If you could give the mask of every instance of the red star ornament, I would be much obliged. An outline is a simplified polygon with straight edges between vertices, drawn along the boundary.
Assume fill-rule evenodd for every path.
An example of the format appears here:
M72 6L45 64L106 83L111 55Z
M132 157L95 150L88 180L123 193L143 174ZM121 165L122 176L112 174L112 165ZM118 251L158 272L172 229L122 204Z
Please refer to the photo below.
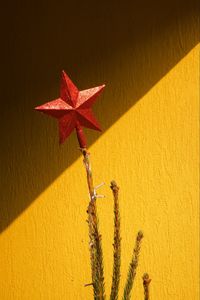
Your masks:
M105 86L103 85L96 87L80 91L78 89L64 71L62 71L61 79L60 94L60 98L53 100L35 108L37 110L58 119L59 129L59 142L62 144L75 128L76 130L78 140L81 148L86 148L86 140L81 126L92 129L101 131L100 127L92 112L92 106L96 100L97 96L101 93Z

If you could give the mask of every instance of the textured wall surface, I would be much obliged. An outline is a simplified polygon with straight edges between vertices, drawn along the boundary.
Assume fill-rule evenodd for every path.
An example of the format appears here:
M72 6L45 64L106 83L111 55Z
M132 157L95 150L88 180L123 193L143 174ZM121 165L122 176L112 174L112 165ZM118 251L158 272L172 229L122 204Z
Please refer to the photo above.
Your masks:
M110 180L115 179L120 187L120 200L122 231L122 261L121 294L125 280L132 249L137 231L142 229L145 237L143 242L138 270L132 297L133 300L143 299L142 274L148 272L151 278L151 299L168 300L199 300L198 279L199 230L198 225L199 212L198 199L198 150L199 50L196 6L194 2L185 6L175 1L163 1L162 6L154 0L149 6L148 1L139 4L133 1L102 3L99 7L91 1L73 3L49 1L48 7L42 2L39 7L31 0L28 6L25 1L23 5L5 8L11 20L5 29L8 35L8 48L5 54L5 81L3 93L4 104L2 109L1 128L3 135L1 162L2 170L0 210L1 233L0 238L0 300L73 300L92 299L92 289L83 285L91 282L86 215L88 199L85 172L74 135L60 148L58 144L57 126L54 120L33 111L33 107L58 96L59 86L59 72L64 67L81 89L104 83L108 84L105 91L95 107L95 112L104 130L102 134L90 131L86 132L89 141L95 185L105 181L107 185L100 190L107 198L97 201L103 244L105 267L106 291L109 296L112 270L113 204L109 186Z

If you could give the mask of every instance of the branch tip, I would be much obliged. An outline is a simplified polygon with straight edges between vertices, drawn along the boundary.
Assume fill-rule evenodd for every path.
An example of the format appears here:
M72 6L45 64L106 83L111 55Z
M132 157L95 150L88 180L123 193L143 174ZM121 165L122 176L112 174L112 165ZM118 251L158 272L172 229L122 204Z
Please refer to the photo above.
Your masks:
M137 234L137 241L141 241L144 236L144 235L142 231L139 231Z
M112 180L110 184L111 184L110 187L113 191L114 192L118 192L119 191L119 187L118 187L116 182L114 181L116 180Z
M149 284L151 281L150 277L149 279L149 274L148 273L144 273L142 278L144 283L145 283Z
M149 292L149 285L151 281L151 279L149 277L148 273L144 273L143 278L142 276L143 281L144 293L144 300L148 300L150 299Z

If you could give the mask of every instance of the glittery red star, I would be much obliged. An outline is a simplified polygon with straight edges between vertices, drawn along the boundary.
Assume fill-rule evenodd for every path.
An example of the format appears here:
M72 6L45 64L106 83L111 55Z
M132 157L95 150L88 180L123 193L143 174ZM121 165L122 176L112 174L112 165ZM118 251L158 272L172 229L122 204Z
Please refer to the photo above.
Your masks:
M59 131L60 143L63 143L75 128L79 142L81 148L86 148L86 140L81 126L101 131L100 127L92 112L91 108L97 97L102 91L106 85L103 85L85 90L79 91L78 89L70 79L64 71L62 71L60 93L60 98L53 100L35 108L35 109L58 119L59 127Z

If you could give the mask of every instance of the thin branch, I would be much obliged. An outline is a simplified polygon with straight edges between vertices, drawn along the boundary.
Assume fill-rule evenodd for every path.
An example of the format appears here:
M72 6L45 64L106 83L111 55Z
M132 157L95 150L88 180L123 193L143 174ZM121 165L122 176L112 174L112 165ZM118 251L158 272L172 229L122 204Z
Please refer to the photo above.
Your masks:
M127 280L125 285L123 297L122 299L125 300L130 300L131 294L131 292L133 285L136 273L136 270L138 265L140 249L141 245L141 241L143 237L143 234L140 230L137 235L137 236L134 249L131 262L129 266L129 272L128 270Z
M144 273L143 278L142 276L143 281L144 293L144 300L148 300L150 299L149 290L149 285L151 281L151 279L149 277L148 273Z
M84 157L83 161L86 169L88 187L90 196L90 200L87 211L88 215L89 235L90 243L89 241L90 254L92 274L92 281L94 296L94 300L104 300L105 298L104 278L103 261L103 255L101 241L101 235L99 234L98 221L96 206L96 194L94 189L93 180L91 169L91 165L88 152L86 148L81 148L81 151Z
M85 284L84 287L93 286L93 283L87 283L89 284Z
M112 282L110 300L117 300L118 298L119 287L120 279L120 275L121 255L121 246L120 227L120 216L119 209L118 194L119 188L116 183L115 181L111 181L111 185L110 188L112 189L114 201L114 241L113 245L114 249L113 254L113 269Z

